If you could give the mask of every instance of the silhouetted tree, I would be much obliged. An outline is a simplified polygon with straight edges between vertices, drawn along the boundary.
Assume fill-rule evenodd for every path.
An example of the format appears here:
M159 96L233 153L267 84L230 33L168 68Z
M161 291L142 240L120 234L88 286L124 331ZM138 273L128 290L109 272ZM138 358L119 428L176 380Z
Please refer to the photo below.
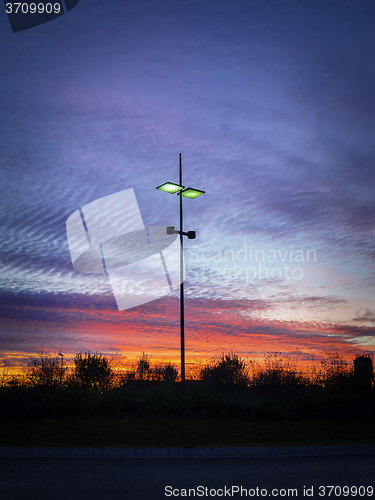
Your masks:
M322 359L320 363L321 366L318 370L315 366L312 375L314 383L325 387L336 388L340 388L348 385L352 382L353 376L353 371L348 364L338 352L334 352L332 353L328 353L327 356Z
M164 365L156 365L156 366L152 368L152 371L153 379L159 381L175 382L177 380L178 374L178 370L169 362L168 364Z
M258 373L254 374L253 381L253 385L272 387L276 387L300 384L305 384L306 380L298 372L296 366L296 362L291 361L288 357L282 357L281 353L276 352L265 357L264 367L258 371Z
M143 352L141 356L138 360L135 368L130 369L125 375L123 379L125 383L133 381L167 381L172 382L176 381L178 375L178 371L171 363L152 366L150 360L150 356Z
M9 373L9 369L8 365L4 356L1 356L1 363L0 382L0 387L5 386L8 382L10 379Z
M55 388L62 386L65 380L67 369L64 364L64 358L61 354L53 357L41 347L38 357L31 357L28 362L26 370L26 377L32 385L36 387Z
M152 370L149 356L143 352L141 357L140 358L137 363L136 370L136 378L139 380L150 380L152 377Z
M245 385L249 384L249 378L245 361L240 358L236 353L230 352L231 353L223 354L218 357L214 357L206 366L201 369L200 378L205 381L209 381L213 383L221 383Z
M101 391L109 389L112 386L114 378L114 371L110 360L108 360L106 356L100 353L96 353L92 354L89 352L83 355L82 353L76 354L73 360L74 364L71 380L78 385L93 390L97 390Z

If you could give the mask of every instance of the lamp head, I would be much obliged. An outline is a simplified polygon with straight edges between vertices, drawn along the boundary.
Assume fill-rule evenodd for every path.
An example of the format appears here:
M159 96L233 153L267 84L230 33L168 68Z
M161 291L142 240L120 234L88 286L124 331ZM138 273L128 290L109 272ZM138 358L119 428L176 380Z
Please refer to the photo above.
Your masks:
M177 193L180 197L181 195L185 197L193 199L205 193L205 191L200 190L189 187Z
M172 194L178 193L184 189L184 186L174 183L170 182L166 182L164 183L156 188L156 189Z

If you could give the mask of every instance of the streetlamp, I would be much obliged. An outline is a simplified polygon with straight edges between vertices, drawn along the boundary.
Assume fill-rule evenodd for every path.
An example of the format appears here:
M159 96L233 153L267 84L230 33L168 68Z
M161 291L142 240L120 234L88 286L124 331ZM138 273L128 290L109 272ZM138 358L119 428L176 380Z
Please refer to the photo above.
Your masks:
M180 234L180 243L181 247L180 256L180 321L181 369L181 382L183 386L185 383L185 346L184 323L184 295L183 272L183 267L184 263L183 258L183 236L187 236L190 239L195 239L196 235L195 231L183 232L183 221L182 198L184 197L192 199L197 197L205 193L205 191L195 189L190 187L186 188L182 184L182 165L181 152L179 155L179 184L171 182L167 182L157 187L156 189L172 194L178 194L180 197L180 230L178 231L172 226L167 226L167 234L173 234L177 233Z

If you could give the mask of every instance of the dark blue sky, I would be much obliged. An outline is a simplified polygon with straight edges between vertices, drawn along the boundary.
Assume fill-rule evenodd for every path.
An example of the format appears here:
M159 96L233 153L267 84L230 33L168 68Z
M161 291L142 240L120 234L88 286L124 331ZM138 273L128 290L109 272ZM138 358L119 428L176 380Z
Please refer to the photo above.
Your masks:
M198 356L233 347L249 356L270 349L306 355L325 346L361 351L374 348L375 122L375 5L372 1L242 0L184 0L108 2L81 0L73 10L54 21L20 33L12 33L6 14L0 15L0 93L1 199L0 203L1 313L0 352L11 359L42 345L52 348L67 345L71 352L87 349L138 351L178 350L178 331L166 347L162 333L178 324L177 293L135 311L119 314L106 278L78 273L72 268L65 230L65 219L82 205L124 189L134 188L145 225L178 224L178 198L154 190L165 180L178 180L178 155L181 150L186 184L206 190L203 197L185 201L185 228L197 230L198 238L186 246L187 296L191 306L192 349ZM114 325L122 325L130 334L122 339ZM222 333L218 334L219 317L226 317ZM144 333L148 324L157 334ZM260 340L266 330L269 343ZM171 306L175 315L165 314Z

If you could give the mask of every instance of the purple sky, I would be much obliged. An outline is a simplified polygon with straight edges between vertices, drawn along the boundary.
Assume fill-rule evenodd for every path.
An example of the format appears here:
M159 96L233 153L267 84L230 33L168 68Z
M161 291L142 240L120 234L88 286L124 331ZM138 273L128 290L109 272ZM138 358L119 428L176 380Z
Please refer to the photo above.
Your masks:
M179 292L132 312L118 312L106 277L80 274L72 268L64 223L70 214L85 204L123 189L134 188L145 225L178 225L178 198L155 190L163 181L178 181L178 153L182 152L185 184L207 191L200 199L184 201L186 229L195 229L199 238L186 244L186 290L191 332L198 346L206 324L214 335L203 355L231 348L250 356L268 349L249 333L275 335L270 347L293 354L319 350L319 341L312 346L311 338L318 330L341 346L360 352L375 349L374 259L375 211L375 5L372 1L288 0L186 0L107 2L83 0L66 15L39 27L13 34L4 11L0 18L0 131L1 156L0 243L1 260L0 353L11 360L43 345L52 349L67 345L67 351L128 349L135 352L164 346L163 333L178 323L177 307L172 318L162 311ZM215 344L216 319L225 315L229 342L223 333ZM130 337L120 342L115 323L137 334L137 342ZM151 345L143 332L159 318L161 322ZM303 323L303 332L290 348L287 341ZM235 335L229 327L237 324ZM146 318L140 327L139 316Z

